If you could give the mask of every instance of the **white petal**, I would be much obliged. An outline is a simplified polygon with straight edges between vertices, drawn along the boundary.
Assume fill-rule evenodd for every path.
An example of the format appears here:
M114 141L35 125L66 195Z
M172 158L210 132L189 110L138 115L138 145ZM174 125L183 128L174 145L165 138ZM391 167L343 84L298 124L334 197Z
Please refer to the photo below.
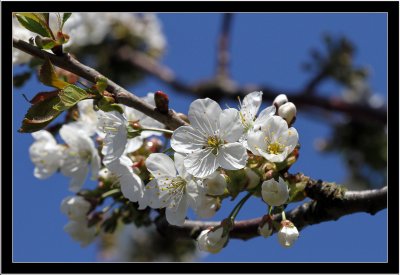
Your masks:
M118 177L121 189L122 194L131 201L136 202L142 199L144 195L144 186L142 181L139 176L134 173L132 167L132 162L127 156L122 156L121 158L117 159L112 162L107 164L107 168Z
M61 137L70 147L75 149L78 151L90 151L94 148L94 144L92 139L88 136L87 137L86 132L75 126L70 124L64 124L61 128L59 132Z
M244 128L240 120L240 115L238 110L231 108L222 111L219 118L220 130L220 137L224 140L228 142L237 142L242 135L244 130Z
M161 153L153 153L149 155L149 156L146 160L146 166L148 170L156 179L164 177L170 177L174 178L176 175L176 171L174 163L174 161L169 157L165 154Z
M236 143L232 143L226 144L221 147L217 156L217 160L220 166L225 169L230 170L235 170L242 169L246 164L248 156L247 153L246 149L241 143L237 142Z
M179 202L175 207L167 207L166 210L166 218L168 222L172 225L180 226L184 224L185 219L188 208L187 199L186 201L186 196L183 196Z
M142 136L138 136L127 140L126 148L125 149L124 154L125 154L137 151L143 144L143 138Z
M205 196L203 196L200 200L199 204L195 211L197 216L198 215L201 218L207 219L213 217L218 209L218 199L213 197Z
M253 121L255 116L257 113L260 107L262 100L262 94L264 94L260 91L256 91L246 95L243 100L240 111L245 121Z
M287 156L288 147L286 147L284 151L280 154L270 154L262 150L258 151L261 153L259 155L263 156L266 159L271 162L275 162L276 163L281 162L285 160Z
M54 144L55 146L56 142L56 141L53 135L49 132L45 130L42 130L32 133L32 137L37 141L43 141L47 143Z
M199 129L203 134L204 132L207 136L214 135L218 128L218 124L219 116L222 111L218 103L213 100L209 98L203 99L198 99L192 102L189 109L188 116L190 122L193 128Z
M191 181L187 181L186 190L188 204L191 208L195 209L197 208L199 203L200 193L204 193L205 192L201 190L203 189L201 185L202 184L201 180L189 180Z
M216 171L205 179L204 181L204 185L206 193L210 195L222 195L224 192L227 185L226 179L225 176L220 173L221 172Z
M120 185L121 187L121 191L125 198L126 198L133 202L137 202L143 198L144 194L144 186L142 181L139 176L132 172L131 173L123 175L119 178Z
M72 174L72 178L69 184L69 191L73 192L77 193L76 192L80 191L85 181L89 170L87 165L81 167Z
M266 124L262 125L261 130L266 133L266 136L270 137L271 141L271 142L278 141L280 135L288 130L288 126L286 121L282 118L278 116L271 116L273 117L269 117L266 121Z
M199 131L190 126L181 126L174 131L171 140L171 146L176 152L183 153L190 153L197 149L199 149L203 147L207 141L207 137Z
M297 130L293 127L290 127L286 133L286 138L285 142L284 142L286 146L291 146L292 149L289 153L295 148L298 142L299 136Z
M190 180L192 177L187 171L184 165L184 162L186 155L185 155L178 153L174 153L174 160L175 166L179 176L180 176L184 179Z
M206 177L210 175L218 168L218 164L216 156L212 152L212 150L207 150L199 149L190 154L186 156L184 165L188 172L194 176L200 178Z
M106 134L103 143L102 154L104 155L103 162L106 165L111 162L121 157L125 149L127 141L127 136L126 121L122 114L116 111L110 112L99 112L99 128L103 130Z
M258 130L260 127L266 124L266 120L274 115L276 111L276 107L273 105L266 108L262 111L261 111L259 115L254 122L254 129Z
M248 134L247 143L248 147L252 153L259 156L261 155L260 152L265 149L266 145L265 138L265 133L261 131L250 131Z
M144 194L144 196L141 202L139 209L143 209L147 206L148 206L155 209L159 208L163 208L167 206L169 202L168 200L167 202L168 193L166 192L161 193L159 189L158 182L156 179L152 179L145 187Z
M104 155L103 162L106 165L111 162L121 157L124 151L125 151L125 147L127 142L127 133L125 128L125 131L118 131L117 133L113 134L107 134L104 139L103 142L102 154Z

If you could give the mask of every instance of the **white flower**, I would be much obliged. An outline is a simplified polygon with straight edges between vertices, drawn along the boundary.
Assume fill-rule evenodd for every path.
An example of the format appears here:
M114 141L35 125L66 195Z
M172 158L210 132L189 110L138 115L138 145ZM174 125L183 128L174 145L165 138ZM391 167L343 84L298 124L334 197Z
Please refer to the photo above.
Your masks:
M222 237L224 229L225 228L221 227L216 230L212 231L208 229L202 231L197 239L198 247L200 250L212 253L218 253L225 245L228 239L228 235Z
M206 190L207 194L214 195L221 195L224 193L226 186L227 188L226 176L216 171L205 179L203 183Z
M248 183L246 187L248 189L252 189L256 187L260 182L260 176L255 172L251 169L245 166L244 171L248 180Z
M289 190L287 185L284 180L280 177L279 178L279 182L278 182L274 179L270 179L266 181L263 182L262 187L262 196L263 200L271 206L278 206L282 205L286 202L289 197Z
M64 229L72 238L80 243L81 247L84 247L88 245L95 239L96 233L96 228L95 226L89 227L88 228L87 221L82 221L70 220L64 227Z
M264 124L255 129L249 133L247 142L249 147L253 154L263 157L272 162L283 162L289 154L294 150L298 142L298 134L296 129L292 127L288 128L287 122L282 118L278 116L271 116L266 120Z
M62 166L62 159L64 147L56 143L56 141L51 133L45 130L41 130L31 134L35 141L30 147L29 152L31 160L35 165L34 176L40 179L45 179L51 176L55 172Z
M269 237L269 235L270 237L273 231L273 228L271 226L269 222L266 222L264 223L258 227L258 233L265 238Z
M72 178L69 185L69 190L73 192L78 192L81 188L87 176L89 169L89 164L91 164L91 168L92 178L95 179L100 168L100 159L97 150L94 145L94 142L85 133L85 132L71 125L66 124L61 127L60 131L60 135L65 142L67 143L68 147L65 151L65 153L61 170L64 175Z
M188 172L196 177L203 178L209 176L219 167L229 170L235 170L242 169L246 164L248 158L246 148L238 141L243 133L243 126L240 121L239 112L232 108L222 111L219 105L213 100L208 98L204 99L196 99L190 106L188 117L192 126L182 126L175 130L171 139L171 147L177 152L186 154L184 165Z
M139 202L140 209L146 208L142 206L142 201L144 194L144 186L142 181L140 177L134 173L132 166L133 164L131 160L126 156L121 156L121 157L112 161L107 163L106 166L118 179L120 184L122 194L128 199L133 202Z
M88 212L91 208L91 204L81 196L70 196L63 199L63 200L61 204L61 212L62 212L66 215L67 215L70 220L81 221L87 221L87 214Z
M294 224L290 221L289 220L285 220L281 222L281 227L278 233L278 239L280 244L285 247L289 247L293 245L298 238L299 237L299 233L297 229Z
M149 207L156 208L162 208L166 207L166 219L170 224L179 226L183 224L189 207L196 209L198 196L198 188L199 182L195 182L193 177L187 173L183 164L184 158L185 157L177 153L174 154L174 162L167 155L160 153L153 153L146 159L146 166L149 171L155 178L146 185L145 198L144 200Z
M145 128L159 128L161 129L166 127L163 124L146 115L145 114L127 106L123 106L125 115L128 121L139 122L140 125ZM140 136L130 139L128 141L126 149L126 152L133 152L140 148L143 143L143 139L147 138L154 135L159 136L163 134L155 131L142 131ZM148 93L147 96L141 98L142 100L155 107L154 93Z
M280 107L278 111L278 115L284 119L288 124L289 125L291 125L296 116L297 111L296 110L296 106L291 102L287 102Z

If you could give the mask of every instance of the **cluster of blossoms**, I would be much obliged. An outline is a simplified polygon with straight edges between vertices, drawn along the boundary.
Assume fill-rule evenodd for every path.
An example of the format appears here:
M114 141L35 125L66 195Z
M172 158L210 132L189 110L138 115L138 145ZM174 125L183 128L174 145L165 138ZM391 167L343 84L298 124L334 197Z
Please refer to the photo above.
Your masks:
M120 191L125 198L137 204L139 211L149 208L158 209L165 209L166 220L172 225L179 226L184 225L189 207L201 218L211 218L219 210L222 200L228 196L232 196L235 188L234 173L241 173L247 183L238 192L249 190L249 196L259 194L270 210L275 207L283 207L289 201L289 186L279 171L293 164L293 155L298 144L298 134L295 128L291 127L296 117L296 106L288 101L286 95L279 95L271 106L258 113L262 100L262 92L252 92L244 98L239 109L229 108L222 110L218 103L208 98L195 100L190 106L188 117L189 125L180 127L172 132L164 129L162 124L129 107L122 107L123 112L94 110L92 100L85 100L78 103L79 116L77 120L62 126L60 135L67 145L59 145L50 133L44 130L34 133L35 142L30 149L31 159L36 166L34 174L39 178L46 178L58 170L71 178L70 191L79 193L91 167L92 177L110 182L112 186L119 186ZM83 216L76 218L74 213L81 209L85 217L88 211L83 205L78 199L65 199L62 208L72 221L64 228L74 238L85 244L92 239L93 228L82 222ZM222 222L220 227L205 229L197 239L199 249L213 253L220 251L227 243L234 218L241 206L230 218L232 223ZM171 132L170 141L171 148L174 152L173 156L154 150L139 161L131 154L140 149L145 139L152 135L161 135L162 132ZM279 229L278 238L281 244L286 247L291 246L298 237L298 231L292 223L284 218ZM273 223L269 220L260 226L259 234L265 237L272 235ZM154 95L150 93L144 100L155 106ZM92 137L96 135L101 148L97 151ZM148 175L143 175L141 168L145 166ZM83 227L81 235L76 233Z
M69 35L70 39L63 47L67 49L71 48L76 52L81 47L91 45L98 45L104 41L107 35L112 35L114 39L119 39L127 36L136 41L137 49L152 53L152 55L158 56L164 52L166 47L166 40L162 31L162 27L160 22L156 15L152 13L119 13L107 12L105 13L72 13L71 17L66 21L63 32ZM12 27L13 33L13 38L17 38L28 42L30 38L36 35L20 25L15 17L13 17ZM30 61L31 55L25 53L17 49L13 49L13 64L23 64ZM55 13L50 13L50 29L57 30L57 20Z

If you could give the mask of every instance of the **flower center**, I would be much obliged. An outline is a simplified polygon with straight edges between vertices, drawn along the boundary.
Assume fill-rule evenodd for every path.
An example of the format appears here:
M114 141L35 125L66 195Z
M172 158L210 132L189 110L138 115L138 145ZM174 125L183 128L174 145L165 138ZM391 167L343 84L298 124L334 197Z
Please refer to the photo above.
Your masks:
M178 176L178 177L172 179L170 183L159 189L162 191L167 191L169 195L169 199L164 200L165 203L168 200L170 200L170 206L174 208L175 207L177 206L182 198L182 197L185 192L186 188L186 184L187 184L185 180Z
M270 143L267 148L268 153L277 155L278 154L282 153L284 150L284 148L285 146L277 142L273 142L275 143Z
M209 136L207 140L207 147L211 148L214 155L217 155L219 147L223 144L223 141L216 136Z

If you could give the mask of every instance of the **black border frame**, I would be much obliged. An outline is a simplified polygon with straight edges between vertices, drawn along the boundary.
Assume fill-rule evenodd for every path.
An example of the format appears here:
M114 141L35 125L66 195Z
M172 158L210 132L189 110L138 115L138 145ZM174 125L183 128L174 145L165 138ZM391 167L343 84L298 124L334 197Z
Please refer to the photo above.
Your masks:
M399 273L399 267L399 195L399 161L397 153L399 149L399 78L399 1L380 1L362 2L356 1L341 2L325 1L321 2L309 1L300 2L294 1L276 2L242 1L238 2L214 1L203 1L183 2L179 1L137 2L124 2L120 1L106 2L91 1L73 2L62 1L52 2L16 1L2 1L2 69L3 75L1 83L2 87L2 149L1 161L2 165L2 205L2 272L11 273L207 273L211 272L230 273L316 273ZM12 263L12 190L6 172L12 170L9 160L12 155L5 150L11 149L10 143L12 126L10 122L8 112L12 110L12 98L6 95L12 90L12 77L10 69L12 65L11 29L7 23L11 21L11 12L16 10L43 11L50 10L55 12L76 11L86 12L93 11L110 11L136 10L146 12L384 12L388 13L388 122L392 127L388 128L388 144L390 148L388 152L388 176L390 184L388 188L388 206L390 217L388 221L388 263L383 263ZM10 164L10 170L5 167Z

